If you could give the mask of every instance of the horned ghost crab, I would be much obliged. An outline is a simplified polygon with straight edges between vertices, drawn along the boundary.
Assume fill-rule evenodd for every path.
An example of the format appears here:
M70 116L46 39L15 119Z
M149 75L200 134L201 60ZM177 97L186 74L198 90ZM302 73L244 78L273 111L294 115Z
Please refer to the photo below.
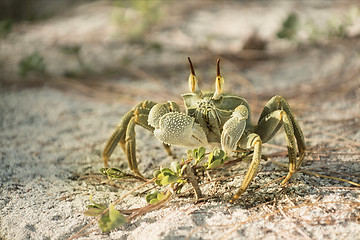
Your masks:
M228 155L238 149L250 150L252 154L252 160L240 188L234 196L232 201L236 200L241 194L245 192L255 175L260 162L262 150L262 143L268 142L283 125L287 143L289 163L289 171L282 184L287 182L303 162L306 147L302 130L294 117L288 104L285 99L278 95L271 98L266 104L256 125L252 124L250 120L250 110L248 102L242 97L223 92L224 79L220 74L220 60L217 61L217 73L214 92L204 92L199 89L198 82L191 60L188 58L190 65L191 73L188 80L190 92L182 95L187 113L181 113L178 105L172 101L161 103L146 100L136 105L133 109L126 113L107 142L103 154L104 165L108 167L108 160L119 142L126 155L130 169L138 176L142 176L138 169L136 158L135 126L139 125L153 133L164 145L165 149L169 151L169 145L177 145L189 147L197 147L206 145L212 142L220 143L222 148Z

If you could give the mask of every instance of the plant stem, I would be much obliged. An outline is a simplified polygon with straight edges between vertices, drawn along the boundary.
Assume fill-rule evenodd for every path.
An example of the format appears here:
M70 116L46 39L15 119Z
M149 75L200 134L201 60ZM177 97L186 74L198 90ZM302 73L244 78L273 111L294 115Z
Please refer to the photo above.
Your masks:
M146 206L141 208L137 211L135 212L127 218L128 223L129 222L137 217L138 217L144 214L155 210L162 207L170 198L173 194L173 191L169 189L166 193L165 197L160 201L154 204L149 204ZM171 186L168 187L171 188Z
M195 199L197 203L201 197L202 199L202 193L200 189L197 181L192 169L189 165L187 165L185 171L186 169L186 175L188 180L194 189L195 195Z

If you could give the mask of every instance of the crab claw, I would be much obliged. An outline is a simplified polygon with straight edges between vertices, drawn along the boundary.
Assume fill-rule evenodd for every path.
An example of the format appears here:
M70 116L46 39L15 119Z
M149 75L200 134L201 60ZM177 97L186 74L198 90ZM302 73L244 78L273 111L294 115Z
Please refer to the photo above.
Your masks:
M158 104L157 104L151 108L151 109L148 116L148 124L153 127L156 128L159 126L160 118L161 120L162 116L170 112L180 112L180 110L178 106L175 102L170 101L162 103Z
M223 127L223 131L221 137L221 141L222 149L228 154L235 150L237 146L239 141L243 134L246 126L246 120L248 117L248 110L246 106L242 105L239 105L234 111L231 118L225 123Z
M201 126L197 123L196 123L194 118L179 112L169 112L164 115L160 118L158 126L155 127L154 134L158 139L167 144L172 145L177 145L189 147L195 147L202 146L207 144L207 138L205 133Z

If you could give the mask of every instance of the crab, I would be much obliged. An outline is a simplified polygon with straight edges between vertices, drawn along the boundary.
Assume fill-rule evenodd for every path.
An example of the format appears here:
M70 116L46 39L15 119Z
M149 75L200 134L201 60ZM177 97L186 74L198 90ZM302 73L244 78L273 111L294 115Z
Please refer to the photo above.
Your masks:
M229 155L240 149L250 151L252 155L252 160L241 185L231 201L238 199L246 190L255 176L262 156L262 144L268 142L279 130L283 126L288 149L289 169L287 174L281 184L284 186L301 165L304 159L306 146L302 131L287 102L283 97L276 95L267 102L256 125L251 123L249 103L242 97L227 93L223 93L224 78L220 75L220 59L217 60L217 74L215 82L215 91L211 92L201 91L198 86L198 82L191 59L188 58L191 72L188 80L190 92L182 95L186 109L185 113L180 112L179 106L173 101L158 103L147 100L139 103L133 109L126 113L107 142L102 155L104 166L108 167L108 160L119 143L128 159L128 165L135 175L142 177L137 165L136 154L135 126L139 125L153 133L163 143L166 150L170 153L169 145L192 147L205 146L209 143L215 142L221 144L221 148Z

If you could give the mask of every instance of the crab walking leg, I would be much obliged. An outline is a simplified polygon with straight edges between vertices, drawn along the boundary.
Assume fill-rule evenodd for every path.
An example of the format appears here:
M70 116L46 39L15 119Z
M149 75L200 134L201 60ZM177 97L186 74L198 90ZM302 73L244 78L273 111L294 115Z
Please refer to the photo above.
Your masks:
M283 119L285 134L287 143L289 162L289 171L286 177L282 182L281 184L284 185L291 177L295 172L296 170L298 165L296 160L295 139L294 130L292 126L292 123L285 111L281 111L281 118Z
M249 148L253 148L254 150L252 160L240 188L230 201L231 202L233 202L239 198L246 190L250 184L254 177L256 173L260 162L262 149L262 142L260 138L257 134L253 133L246 136L245 142L246 141L245 145ZM241 139L241 142L245 140Z
M296 143L298 148L299 154L299 158L296 167L297 170L301 165L305 156L306 145L305 144L304 136L300 127L298 123L295 119L293 115L289 105L286 100L282 97L278 95L277 95L273 97L266 103L266 104L263 110L259 119L259 123L266 116L272 112L276 110L283 110L286 112L287 116L290 120L289 120L292 124L294 134L296 139ZM263 142L267 142L263 139L262 137Z
M304 136L300 127L298 123L295 119L292 113L289 105L283 97L278 96L276 97L280 98L282 108L286 113L289 120L292 124L293 130L294 136L295 134L296 141L298 148L299 154L299 158L296 164L296 169L298 169L301 165L305 156L305 152L306 148Z
M163 143L163 146L165 150L169 156L173 156L173 153L171 149L170 145L169 145L165 143Z
M137 167L135 151L129 150L130 149L135 148L135 142L126 144L126 142L130 142L132 137L136 138L134 129L135 128L135 124L139 125L152 132L155 129L149 125L148 126L147 120L149 112L156 103L149 101L143 101L135 106L132 110L125 114L125 115L117 126L115 130L112 135L107 142L102 155L105 168L108 166L108 160L113 152L117 145L120 144L123 150L126 154L131 170L137 169Z
M135 111L134 115L130 120L128 125L127 128L124 140L125 144L125 151L130 169L137 175L141 177L142 177L141 173L139 172L136 157L136 137L135 128L136 124L141 126L153 132L155 129L151 126L148 123L149 111L150 113L151 108L146 108L146 105L143 105L142 108L137 108ZM168 146L164 144L165 151L166 149L169 154L169 148Z
M135 125L136 123L134 117L129 121L129 123L126 131L125 140L125 153L127 157L129 167L136 175L141 176L142 176L139 172L136 159L136 142Z
M285 184L291 177L295 173L297 165L296 162L296 148L295 137L292 123L286 112L283 110L275 110L262 118L259 122L255 130L255 132L262 138L263 142L267 142L279 130L282 125L284 126L285 135L287 143L289 163L289 170L288 174L284 180L283 180L282 184Z
M125 152L125 147L124 143L125 142L120 139L124 139L126 129L128 124L130 120L133 116L134 111L132 110L125 114L125 115L117 126L115 130L111 136L108 140L102 154L103 162L105 167L108 167L108 161L110 157L117 145L118 144L120 144Z

